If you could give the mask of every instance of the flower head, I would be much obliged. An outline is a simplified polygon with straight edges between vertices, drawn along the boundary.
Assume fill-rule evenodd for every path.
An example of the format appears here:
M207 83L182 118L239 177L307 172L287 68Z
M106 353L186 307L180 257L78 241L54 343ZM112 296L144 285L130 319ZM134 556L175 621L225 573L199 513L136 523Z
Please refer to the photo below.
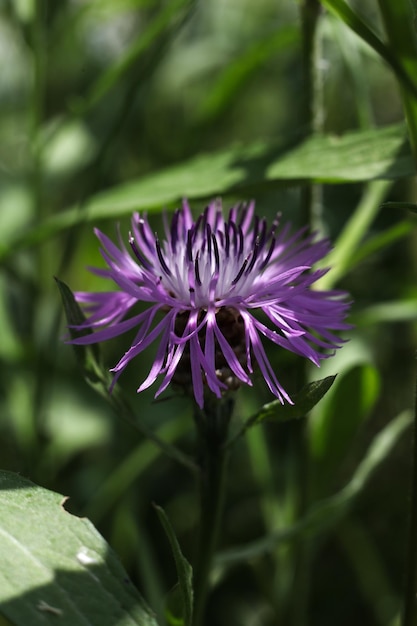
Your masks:
M204 395L210 391L219 397L229 389L236 389L242 383L252 385L251 375L256 363L270 390L282 402L291 400L278 380L267 357L261 338L265 338L279 347L305 357L317 365L343 343L337 332L350 327L343 322L349 305L341 292L312 290L311 286L327 271L312 267L329 252L329 242L300 231L291 235L289 225L279 228L277 218L269 229L266 220L254 216L254 203L235 206L224 219L220 200L211 202L195 222L187 202L172 215L171 223L164 214L165 234L161 239L152 231L145 215L134 214L129 239L130 253L119 236L119 247L97 229L95 232L102 246L101 253L107 265L106 269L91 268L95 274L112 280L118 287L117 291L91 293L78 291L76 298L90 316L82 327L96 330L91 334L72 341L78 344L94 343L110 339L135 328L137 332L130 347L112 370L115 374L113 384L129 363L155 341L159 343L149 374L137 391L142 391L154 383L158 376L162 376L162 383L157 391L156 397L172 382L182 385L192 393L201 408L204 403ZM145 311L127 316L138 301L148 305Z

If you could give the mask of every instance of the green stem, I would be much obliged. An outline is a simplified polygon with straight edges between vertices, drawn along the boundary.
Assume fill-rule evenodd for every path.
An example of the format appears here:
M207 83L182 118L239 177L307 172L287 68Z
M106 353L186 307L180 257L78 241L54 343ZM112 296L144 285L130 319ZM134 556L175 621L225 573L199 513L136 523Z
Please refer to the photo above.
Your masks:
M320 21L323 11L319 0L301 0L301 17L303 56L304 104L304 122L308 135L320 134L323 130L324 120L324 110L322 40L320 29ZM296 603L289 602L290 619L295 626L304 626L307 622L311 580L312 546L308 539L302 539L295 547L293 555L294 573L292 596L298 598ZM309 456L307 443L305 422L292 425L290 445L292 454L296 461L296 469L289 479L288 490L296 495L298 503L298 516L302 517L308 508L308 470ZM311 231L316 231L326 236L326 228L323 215L323 190L321 185L309 183L302 190L302 209L305 221L309 226ZM305 364L301 364L299 375L305 385L307 374Z
M30 40L32 52L32 89L30 101L29 122L30 155L31 159L29 174L29 182L31 187L34 219L41 224L47 216L47 204L44 199L44 186L42 166L42 155L40 147L40 141L44 112L46 63L46 54L45 50L46 30L45 24L46 12L46 5L44 0L36 0L30 34ZM35 432L39 433L42 428L41 417L44 413L43 406L47 391L50 387L50 382L43 374L43 362L45 346L42 344L35 357L35 369L37 373L33 390L32 409L32 424ZM46 270L50 268L50 260L48 250L43 245L36 250L34 259L38 281L32 302L32 320L36 319L36 311L42 303L43 291L41 287L46 281ZM33 457L30 462L35 467L37 463L37 457L40 452L39 447L40 443L38 435L32 447L32 453ZM37 342L35 338L38 330L35 325L32 329L32 341L35 346Z
M233 407L231 400L221 400L207 405L204 410L196 409L195 418L199 442L199 463L201 468L200 487L200 525L196 559L194 569L194 607L193 626L201 626L204 622L204 616L209 586L209 578L219 534L224 498L225 472L228 458L228 452L224 445L226 441L229 423Z
M412 454L411 500L408 548L407 552L408 557L403 615L402 626L417 626L417 384L416 389L413 431Z

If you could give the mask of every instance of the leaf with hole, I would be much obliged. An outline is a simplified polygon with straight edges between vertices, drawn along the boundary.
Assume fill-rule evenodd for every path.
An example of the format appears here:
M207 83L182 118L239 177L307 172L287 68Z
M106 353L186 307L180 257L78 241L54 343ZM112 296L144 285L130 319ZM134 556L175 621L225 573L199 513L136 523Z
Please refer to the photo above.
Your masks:
M157 626L156 620L137 590L133 586L115 554L88 520L75 517L67 512L64 507L65 498L61 495L42 488L16 474L1 470L0 475L0 552L2 564L0 571L0 613L17 626L42 626L48 623L56 623L62 626L115 626Z

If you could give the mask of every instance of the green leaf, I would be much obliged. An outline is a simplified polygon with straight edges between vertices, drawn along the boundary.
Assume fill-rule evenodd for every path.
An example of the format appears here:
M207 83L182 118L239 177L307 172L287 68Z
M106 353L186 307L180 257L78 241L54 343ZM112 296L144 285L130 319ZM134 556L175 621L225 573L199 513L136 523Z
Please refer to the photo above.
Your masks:
M302 388L300 392L296 393L293 397L294 404L282 404L278 399L263 406L259 411L246 420L242 427L229 441L227 445L231 445L251 427L264 421L268 421L278 423L301 418L305 416L323 397L331 387L336 378L336 374L311 383Z
M417 205L416 203L408 202L390 201L389 201L382 203L381 208L384 208L406 210L413 212L413 213L417 213Z
M160 520L170 543L174 558L178 577L178 582L179 594L181 598L181 615L179 616L172 613L175 603L178 607L178 596L174 599L176 600L170 607L170 624L177 625L191 626L192 622L193 605L192 568L188 561L183 555L177 538L174 530L165 512L160 506L154 505Z
M395 179L403 176L406 170L410 176L414 173L410 149L406 139L405 129L402 123L383 128L350 132L340 136L330 135L317 135L308 139L294 149L280 158L274 159L267 170L266 179L271 180L293 180L326 183L359 182L375 179ZM381 141L387 142L383 147Z
M92 385L104 383L107 388L110 383L110 379L107 371L101 366L99 349L97 344L85 345L87 346L73 344L73 348L79 365L87 381ZM69 328L69 333L72 339L92 334L93 332L89 327L81 330L70 327L80 325L84 323L86 319L71 290L64 282L55 277L60 292Z
M128 578L123 568L110 548L88 520L70 515L63 506L65 500L62 495L46 490L11 472L0 471L0 550L2 565L0 572L0 613L17 626L35 626L56 623L62 626L135 626L157 626L154 616Z
M356 182L374 179L396 179L414 175L414 165L403 124L377 129L353 132L340 136L316 136L285 152L279 142L259 143L248 146L241 146L211 154L200 155L186 162L147 176L138 181L123 184L95 196L81 208L76 207L55 215L25 231L18 231L0 246L0 260L5 258L19 248L39 243L75 225L105 219L112 219L129 214L136 210L159 210L164 206L175 206L184 196L190 200L205 199L214 195L252 195L257 188L310 181L326 183Z
M277 400L263 406L261 410L254 416L250 418L251 424L255 424L265 420L276 422L281 422L300 418L305 416L323 397L328 391L336 379L336 374L317 381L313 381L301 389L301 391L294 395L293 399L294 405L282 404Z

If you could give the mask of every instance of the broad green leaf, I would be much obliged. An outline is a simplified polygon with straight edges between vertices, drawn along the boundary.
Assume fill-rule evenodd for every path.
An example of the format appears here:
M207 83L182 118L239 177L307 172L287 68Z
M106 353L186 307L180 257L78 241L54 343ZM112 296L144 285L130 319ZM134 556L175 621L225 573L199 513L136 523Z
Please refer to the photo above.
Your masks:
M301 418L307 415L325 395L335 381L337 376L333 375L317 381L312 382L302 388L300 392L294 394L292 399L295 404L281 403L278 399L263 406L259 411L246 420L241 429L233 436L227 445L231 445L251 427L262 422L266 421L278 423Z
M178 577L178 587L181 598L181 615L171 616L176 619L169 623L187 626L191 626L192 622L193 604L193 591L192 580L193 574L192 567L183 555L177 538L174 530L165 512L160 506L154 505L160 520L170 543L174 558Z
M267 180L294 180L327 183L355 182L376 179L395 179L399 177L413 175L414 172L410 149L406 139L404 126L400 124L378 129L372 129L347 133L341 136L327 135L311 137L299 146L279 158L275 158L267 169L266 176ZM380 141L385 142L384 147Z
M88 520L70 515L63 506L65 500L62 495L46 490L11 472L0 471L0 613L12 621L15 626L35 626L56 623L62 626L157 626L154 616L128 578L123 568L110 548Z
M405 411L392 420L372 441L364 458L358 466L351 479L342 490L333 495L314 504L304 517L296 524L288 528L269 535L244 546L231 549L218 555L216 560L219 565L230 565L258 557L275 549L277 543L292 541L298 537L322 532L332 527L344 517L358 496L363 491L378 468L387 458L403 433L409 428L413 420L413 415L411 411Z
M341 136L319 136L310 138L298 146L283 153L282 145L273 142L237 147L211 154L200 155L186 162L147 176L138 181L126 183L93 197L82 207L75 207L53 216L25 231L20 230L0 245L0 260L15 252L18 248L37 244L75 225L106 219L114 219L131 213L135 210L159 210L163 207L177 205L184 196L191 200L205 199L214 195L252 195L258 187L264 188L269 185L292 184L309 181L327 183L356 182L374 179L396 179L414 175L414 166L404 126L400 124L379 129L351 132Z

